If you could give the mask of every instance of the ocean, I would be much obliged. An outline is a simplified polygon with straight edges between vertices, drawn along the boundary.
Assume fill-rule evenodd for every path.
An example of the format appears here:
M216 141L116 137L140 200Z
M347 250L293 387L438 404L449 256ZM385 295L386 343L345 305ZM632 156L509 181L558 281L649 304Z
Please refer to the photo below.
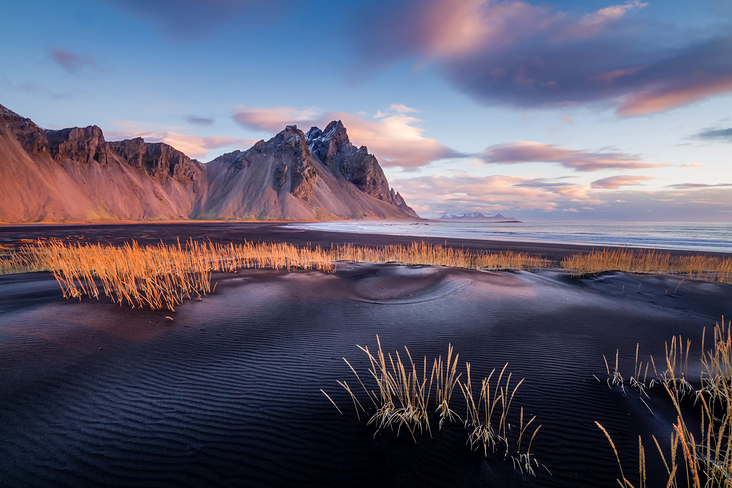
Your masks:
M721 252L732 253L732 223L702 223L632 222L534 222L510 223L440 222L344 221L300 224L290 224L291 227L315 230L358 233L492 240L580 244L602 246L617 246Z

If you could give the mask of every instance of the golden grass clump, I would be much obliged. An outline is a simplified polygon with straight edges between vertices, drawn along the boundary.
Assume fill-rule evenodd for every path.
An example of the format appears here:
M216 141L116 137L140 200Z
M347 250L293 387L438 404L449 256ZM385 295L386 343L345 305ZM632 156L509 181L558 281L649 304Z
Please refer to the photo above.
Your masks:
M561 263L561 267L573 275L580 276L611 271L618 271L634 273L669 274L681 275L690 279L728 283L732 282L732 258L711 257L702 255L672 257L670 253L653 250L642 250L621 249L613 250L594 251L586 254L577 254L564 258Z
M184 299L201 298L212 292L211 272L235 272L241 268L292 269L309 269L330 272L336 271L334 261L375 262L396 262L404 264L440 265L469 268L502 269L521 269L544 266L546 260L518 253L477 253L421 243L407 246L388 246L381 248L364 248L344 246L329 249L302 247L281 243L267 243L217 244L190 240L184 244L143 246L134 241L118 247L95 244L66 243L59 240L39 240L35 244L21 247L18 251L0 250L0 274L34 271L50 271L58 281L66 298L73 298L109 296L116 303L139 307L174 310Z
M24 264L20 259L17 253L5 251L0 248L0 275L11 274L27 271L26 270L25 262Z
M714 327L711 349L706 350L704 344L704 333L702 337L701 370L699 388L695 390L686 377L690 342L684 343L680 337L666 344L666 368L659 376L655 384L661 385L676 411L676 420L672 427L669 449L665 453L655 436L653 441L666 469L666 487L688 486L693 488L732 487L732 323L723 320ZM699 438L695 437L688 425L689 404L684 408L684 398L691 393L694 397L692 407L697 409L700 419ZM636 487L625 477L615 445L606 430L596 422L611 444L621 472L620 486L627 488ZM646 487L645 450L639 437L639 487Z
M327 254L320 249L298 248L288 244L266 243L249 243L224 245L191 241L184 244L170 245L140 246L134 241L121 247L105 246L98 244L67 244L55 239L22 248L10 261L6 267L20 267L26 270L49 270L60 284L64 297L73 298L109 296L116 303L155 310L166 309L173 311L184 299L201 298L212 292L211 275L218 270L232 272L242 268L292 269L311 269L332 272L335 268Z
M349 245L338 246L331 249L332 259L336 261L382 263L392 262L409 265L424 265L447 266L457 268L498 270L540 268L549 266L550 262L543 258L523 253L507 252L492 253L486 252L477 252L437 245L428 244L421 242L408 245L391 245L380 247L364 247Z
M522 383L523 379L511 390L510 385L512 373L508 374L505 384L502 382L508 363L505 364L498 377L494 386L490 385L495 372L494 368L487 378L483 378L476 402L471 382L470 363L466 363L467 375L467 382L459 385L466 402L466 412L465 423L467 428L472 429L469 435L469 443L475 448L481 445L487 457L489 447L493 453L498 446L503 444L508 454L508 437L506 432L507 422L507 416L515 392Z
M344 358L372 405L373 412L367 423L376 425L375 436L386 427L396 431L397 437L404 427L416 443L416 432L432 434L430 414L433 384L435 388L434 412L439 420L439 429L446 422L462 421L469 432L467 442L474 451L482 446L485 457L500 447L505 450L504 458L510 456L516 468L535 476L534 468L540 465L529 451L540 425L533 429L531 438L522 452L523 438L536 418L526 419L521 407L517 432L509 437L509 413L514 396L523 379L511 386L512 373L506 374L506 363L493 384L495 369L481 383L481 390L475 396L470 376L470 363L466 363L466 383L460 383L461 374L457 372L459 356L449 344L445 362L441 356L433 360L430 375L427 375L428 363L426 356L415 364L409 351L405 346L405 355L384 353L377 335L377 350L372 353L368 347L357 346L368 355L370 366L368 372L376 387L369 388L350 362ZM461 419L453 409L452 393L457 388L461 391L466 410L465 420ZM337 381L350 396L359 419L361 412L368 412L346 381ZM342 414L339 407L325 391L321 391ZM510 437L515 441L515 452L511 447Z

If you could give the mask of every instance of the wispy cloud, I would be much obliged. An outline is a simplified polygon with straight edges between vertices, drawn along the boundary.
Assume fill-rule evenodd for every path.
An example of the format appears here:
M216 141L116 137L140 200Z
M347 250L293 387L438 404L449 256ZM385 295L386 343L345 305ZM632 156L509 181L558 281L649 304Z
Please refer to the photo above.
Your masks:
M280 15L287 11L287 7L291 0L157 0L153 1L145 0L110 0L112 4L117 4L127 11L143 19L151 21L163 31L167 36L179 40L206 37L215 32L217 27L241 18L246 15L250 21L238 24L236 28L245 28L256 25L264 20ZM257 23L251 20L257 18Z
M728 142L732 143L732 128L722 128L714 129L710 128L701 131L693 136L694 138L722 142Z
M681 190L695 190L699 189L720 188L732 187L732 183L704 184L706 183L682 183L669 185L666 187Z
M193 115L190 115L184 118L189 123L195 125L205 126L209 126L214 123L214 119L212 118Z
M170 145L189 156L197 158L207 156L210 150L230 146L235 146L241 149L246 149L252 146L256 141L252 140L220 136L211 136L203 137L181 133L174 130L152 130L145 124L129 121L119 121L115 124L125 128L120 130L104 130L106 140L117 140L141 137L147 142L163 142Z
M96 68L98 63L90 56L79 55L63 49L49 49L49 55L53 61L60 65L62 68L71 73L78 73L84 68Z
M616 190L622 187L633 186L642 186L644 181L654 180L654 177L647 176L625 175L616 175L618 176L613 176L596 180L591 183L591 187L595 189L599 189Z
M517 141L508 143L499 144L488 147L482 155L482 159L488 163L515 164L521 163L544 162L557 163L577 171L591 172L606 169L636 169L660 167L665 165L643 161L636 155L613 152L606 153L577 150L531 141Z
M537 4L513 0L408 0L403 2L372 3L355 37L354 52L371 65L387 64L413 58L417 65L432 64L450 82L479 101L489 104L506 104L521 107L550 107L602 102L616 107L620 116L637 116L664 111L713 96L732 91L732 39L729 35L729 27L701 35L693 35L668 25L658 25L638 17L647 3L630 1L589 12L563 11L543 3Z
M259 108L239 107L233 117L236 122L245 127L259 131L278 132L287 125L294 124L299 125L305 131L312 126L317 126L323 129L330 121L341 120L346 128L351 142L355 145L365 145L378 158L381 165L399 167L406 169L414 169L441 159L465 156L432 139L423 136L424 129L419 126L421 119L409 114L417 111L403 105L393 105L384 111L380 111L373 117L343 112L323 112L313 108L298 109L289 107Z
M22 92L40 96L48 97L54 100L60 100L74 98L69 92L57 92L46 87L31 82L27 82L18 84L12 82L7 76L0 72L0 86L16 92Z

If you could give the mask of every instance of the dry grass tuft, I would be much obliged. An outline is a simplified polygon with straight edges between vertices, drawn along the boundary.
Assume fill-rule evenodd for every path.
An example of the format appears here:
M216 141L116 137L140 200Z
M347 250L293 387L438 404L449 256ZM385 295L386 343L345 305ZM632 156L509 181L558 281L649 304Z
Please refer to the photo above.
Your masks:
M706 281L732 283L732 258L723 258L700 255L672 257L670 253L653 250L641 250L621 249L597 251L585 254L575 254L562 260L561 267L576 276L581 276L611 271L618 271L634 273L669 274L681 275L686 278Z
M348 361L344 359L371 403L373 412L367 423L376 425L375 437L385 427L395 430L398 436L404 427L416 443L416 432L432 434L430 419L430 402L433 384L435 388L435 412L439 419L439 429L446 422L461 420L452 407L452 394L456 387L460 388L466 409L464 425L469 432L467 442L474 451L482 446L485 457L499 449L504 450L504 458L510 456L515 467L523 472L535 475L535 468L541 466L532 455L531 446L541 425L534 427L535 417L525 418L523 406L520 411L517 430L510 436L509 413L514 396L523 379L512 385L512 373L506 373L507 364L503 367L494 383L495 369L481 383L481 390L474 395L470 374L470 363L466 363L466 383L459 382L463 373L458 373L458 356L449 344L445 362L441 355L432 362L431 373L427 375L428 362L426 357L415 363L407 347L404 355L384 353L377 335L377 350L372 353L368 347L357 346L368 355L370 364L369 375L375 383L375 388L368 388L359 374ZM350 396L358 417L367 411L352 388L344 381L337 382ZM339 407L325 391L321 390L331 403L342 413ZM532 435L527 443L523 441L530 431Z
M515 270L548 267L551 263L543 258L523 253L505 252L496 253L478 252L423 243L413 243L407 246L397 245L392 245L381 247L359 247L351 245L339 246L331 249L332 260L337 261L381 263L387 263L391 262L409 265L427 265L446 266L458 268L498 270Z
M393 357L391 353L384 354L380 341L377 335L378 349L372 354L368 347L357 346L368 355L370 363L369 374L375 381L378 393L367 388L356 371L347 360L343 358L360 383L376 410L367 423L376 425L375 435L384 428L397 429L397 436L403 427L407 429L416 443L415 431L426 431L431 434L428 407L434 373L434 368L428 382L426 374L428 362L424 357L421 376L408 350L405 346L405 362L397 351ZM348 392L353 401L357 413L365 410L354 393L344 380L340 385Z
M55 240L24 247L3 262L2 270L50 271L58 281L66 298L75 298L108 296L116 303L155 310L166 309L171 311L185 299L201 298L212 292L211 272L222 271L232 272L242 268L296 269L312 269L331 272L335 269L327 253L320 249L298 248L287 244L251 243L223 245L190 241L185 244L170 245L140 246L135 242L119 247L85 244L69 244Z
M696 391L687 378L690 341L684 342L681 337L674 337L670 343L666 342L666 369L648 386L661 385L675 409L677 416L670 439L670 445L666 455L655 437L653 441L666 469L666 487L688 486L693 488L732 487L732 323L723 320L714 326L712 346L707 350L704 345L704 334L702 340L700 387ZM687 409L682 408L683 399L690 394L694 395L693 405L698 411L701 420L698 439L689 429ZM646 487L645 451L639 437L639 487ZM611 444L621 470L620 486L630 488L635 487L625 478L613 440L602 426L597 423Z

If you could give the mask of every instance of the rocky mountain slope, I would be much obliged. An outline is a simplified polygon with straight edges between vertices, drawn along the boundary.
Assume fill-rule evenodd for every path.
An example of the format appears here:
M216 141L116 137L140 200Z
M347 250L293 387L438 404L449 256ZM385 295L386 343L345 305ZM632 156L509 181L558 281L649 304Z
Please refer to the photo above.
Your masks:
M314 127L306 134L291 125L268 141L260 141L248 150L227 153L204 165L164 143L147 143L141 138L111 142L105 140L101 129L96 126L47 131L0 105L0 221L13 222L74 220L223 219L262 218L266 219L417 218L416 214L389 185L375 157L364 147L357 148L351 144L341 121L330 123L324 132Z

